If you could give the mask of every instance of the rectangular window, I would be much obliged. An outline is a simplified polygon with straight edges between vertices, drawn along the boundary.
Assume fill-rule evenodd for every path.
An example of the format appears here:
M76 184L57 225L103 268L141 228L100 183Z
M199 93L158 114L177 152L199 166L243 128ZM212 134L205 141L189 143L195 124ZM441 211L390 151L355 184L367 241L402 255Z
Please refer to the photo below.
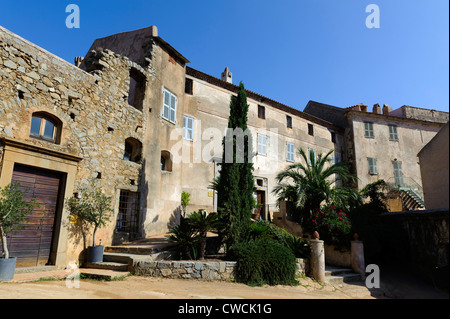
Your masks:
M368 157L368 161L369 173L371 175L377 175L378 173L377 163L377 159L375 158Z
M183 127L184 129L183 134L183 138L186 140L193 141L193 123L194 119L190 117L186 116L184 116L183 123Z
M398 139L397 126L395 125L389 125L389 139L392 141L398 141Z
M191 95L193 95L193 80L191 79L186 78L185 81L185 93Z
M374 138L373 122L364 122L364 134L366 138Z
M336 133L335 132L331 132L331 139L332 143L336 143Z
M263 119L265 119L265 107L260 105L258 105L258 118Z
M292 117L288 115L286 117L287 128L292 128Z
M287 142L286 146L286 157L287 161L292 162L296 161L295 160L294 145L295 144Z
M395 186L400 187L404 186L404 183L402 169L402 163L397 161L393 161L394 174Z
M333 164L335 164L339 163L339 156L338 155L334 155L333 158Z
M308 155L307 153L308 158L308 162L309 166L312 166L312 161L313 163L312 159L313 159L315 164L316 160L316 151L314 149L308 148ZM312 155L311 153L312 151Z
M135 192L131 192L126 190L121 190L120 192L118 216L117 217L116 230L120 232L127 232L135 235L138 231L139 219L139 193Z
M312 124L308 124L308 134L312 136L314 136L314 128Z
M176 113L177 99L175 95L170 92L166 90L164 90L164 94L163 111L162 117L167 120L173 123L177 122L176 121Z
M257 137L257 154L260 155L267 155L267 136L262 134L258 134Z

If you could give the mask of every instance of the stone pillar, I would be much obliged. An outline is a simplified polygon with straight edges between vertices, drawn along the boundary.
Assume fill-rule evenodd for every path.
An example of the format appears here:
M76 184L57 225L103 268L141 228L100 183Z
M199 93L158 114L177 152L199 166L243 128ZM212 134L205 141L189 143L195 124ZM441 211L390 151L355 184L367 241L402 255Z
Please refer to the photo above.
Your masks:
M365 268L364 251L363 242L359 240L354 240L352 241L351 242L351 251L352 269L357 273L364 277L365 277Z
M311 246L311 256L310 261L311 273L314 279L320 282L325 282L325 261L324 242L323 240L315 239L310 240Z

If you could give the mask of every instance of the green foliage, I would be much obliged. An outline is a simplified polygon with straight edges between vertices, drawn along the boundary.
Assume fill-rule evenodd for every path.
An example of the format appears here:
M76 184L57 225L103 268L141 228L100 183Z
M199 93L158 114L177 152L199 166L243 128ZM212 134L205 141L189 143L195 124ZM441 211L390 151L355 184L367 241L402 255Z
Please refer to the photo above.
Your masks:
M199 238L198 257L200 259L204 259L205 254L207 233L210 231L216 230L220 225L220 222L218 218L218 214L213 212L208 214L205 210L200 210L197 212L193 212L188 218L188 222L193 229L198 233Z
M34 198L28 201L24 199L23 195L27 193L27 189L23 190L21 188L20 183L11 183L3 188L0 187L0 234L2 243L4 259L9 259L9 252L7 246L6 234L22 229L26 218L32 211L35 206L39 207Z
M191 194L187 192L183 191L181 195L181 205L183 209L183 217L186 217L186 209L189 204L190 200L190 198Z
M95 186L94 182L92 182L90 187L85 187L80 189L81 198L80 199L72 197L73 198L66 199L66 206L70 212L71 215L76 217L81 220L94 227L93 234L93 246L96 246L96 233L98 229L105 226L110 221L113 210L111 205L112 203L112 197L104 195L100 187Z
M197 251L196 247L200 237L198 232L189 223L185 218L181 217L181 223L170 229L171 234L168 239L170 241L176 243L176 247L181 254L181 259L192 260L197 258Z
M177 243L177 247L181 253L181 258L190 260L195 259L204 259L205 253L207 233L218 229L221 225L218 218L218 214L213 212L208 214L205 210L199 210L198 212L194 212L187 217L188 218L181 217L180 224L170 229L171 235L169 238L170 241Z
M259 239L272 239L286 247L290 249L294 255L298 258L308 258L310 255L310 247L308 241L299 237L293 235L286 230L271 223L270 222L261 220L251 225L250 237L254 240Z
M233 257L237 262L237 266L235 271L236 281L250 285L262 285L266 284L273 285L283 284L292 285L296 284L295 276L296 270L296 259L291 250L274 240L270 239L256 239L245 243L241 243L234 246L231 251Z
M294 163L278 174L276 178L277 182L277 186L273 189L273 193L277 195L279 201L289 200L293 202L297 208L294 218L304 227L306 231L311 231L309 222L311 218L311 212L321 207L321 203L324 202L329 205L333 202L337 206L343 209L349 209L353 203L358 201L359 195L357 191L349 187L341 186L335 186L336 181L342 181L342 185L353 182L355 178L350 173L347 166L344 162L333 164L331 155L334 151L330 151L324 155L320 153L316 159L312 150L307 156L304 150L300 148L298 152L303 159L303 163Z
M221 166L220 176L213 181L213 187L218 193L218 211L220 220L224 226L220 233L224 240L228 249L234 245L241 242L245 242L248 238L251 221L251 214L254 206L253 199L254 186L253 173L253 165L251 161L252 153L251 133L247 129L247 119L248 107L245 89L241 81L237 97L232 96L230 103L230 113L227 133L223 141L223 156ZM225 146L232 146L232 155L230 149ZM238 154L242 155L242 159L237 157Z
M318 232L320 236L320 239L325 241L325 243L335 245L339 247L348 246L350 242L350 237L352 226L350 221L346 213L332 205L321 209L317 209L313 214L311 221L312 229Z

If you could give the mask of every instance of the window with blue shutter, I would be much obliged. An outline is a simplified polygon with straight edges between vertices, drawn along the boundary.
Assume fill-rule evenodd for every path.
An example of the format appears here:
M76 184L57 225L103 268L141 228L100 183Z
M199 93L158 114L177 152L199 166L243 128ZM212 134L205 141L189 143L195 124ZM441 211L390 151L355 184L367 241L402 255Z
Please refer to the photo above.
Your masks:
M163 111L162 117L167 120L173 123L177 122L176 121L176 113L177 99L175 95L170 92L166 90L164 90L164 94Z
M295 160L294 145L295 144L287 142L289 143L286 144L286 157L287 161L292 162L296 161Z

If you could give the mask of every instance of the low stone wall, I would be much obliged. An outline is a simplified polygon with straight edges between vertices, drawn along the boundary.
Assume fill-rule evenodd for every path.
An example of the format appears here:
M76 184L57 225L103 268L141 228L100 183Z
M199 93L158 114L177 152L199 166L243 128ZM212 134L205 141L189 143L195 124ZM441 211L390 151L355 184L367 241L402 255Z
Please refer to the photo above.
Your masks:
M156 277L162 277L172 279L198 279L209 280L230 281L234 281L235 277L235 269L238 262L230 261L163 261L136 261L133 266L135 276L137 275ZM306 275L309 270L309 264L308 260L297 258L297 270L296 275L299 276Z
M161 277L173 279L196 279L213 280L234 281L234 271L236 266L236 262L228 261L220 262L180 261L138 261L134 266L134 272L136 275L140 275L156 277Z

